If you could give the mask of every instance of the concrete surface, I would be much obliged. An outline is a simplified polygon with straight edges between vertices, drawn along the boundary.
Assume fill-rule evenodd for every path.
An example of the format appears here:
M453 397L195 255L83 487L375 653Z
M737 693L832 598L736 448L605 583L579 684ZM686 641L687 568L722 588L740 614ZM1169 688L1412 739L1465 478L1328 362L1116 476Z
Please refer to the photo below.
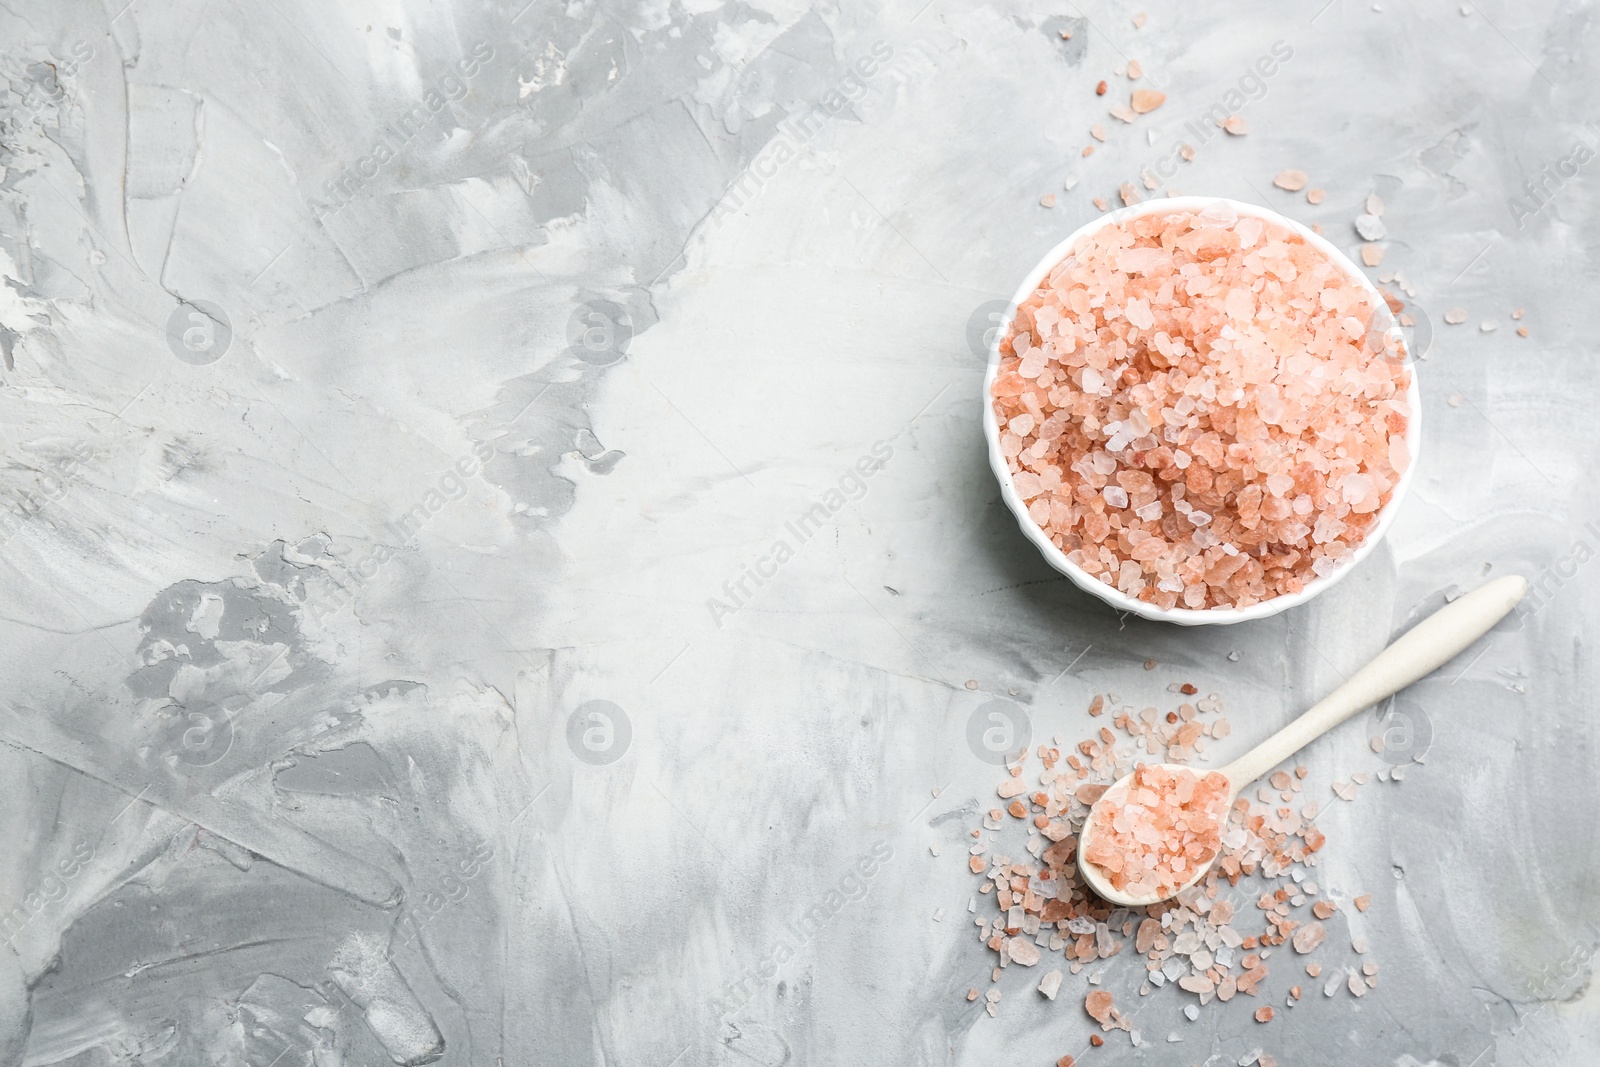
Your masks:
M1600 945L1592 640L1600 514L1593 488L1600 379L1587 320L1596 278L1596 4L1571 2L1183 5L1083 5L499 2L371 3L24 0L0 6L0 320L4 599L0 744L1 1063L10 1064L880 1064L1241 1063L1259 1047L1282 1064L1592 1064L1600 1044L1591 958ZM1353 222L1371 192L1386 202L1383 266L1420 321L1425 438L1416 484L1386 544L1323 600L1233 629L1182 630L1118 617L1045 567L1002 508L977 428L985 317L1040 255L1149 166L1164 188L1264 202L1357 249ZM1514 570L1537 580L1538 600L1446 670L1308 751L1311 787L1425 758L1324 813L1323 885L1374 906L1334 925L1331 961L1363 934L1383 979L1365 998L1312 996L1263 1027L1244 997L1187 1021L1175 988L1141 999L1131 953L1102 965L1142 1035L1089 1050L1081 975L1052 1004L1010 972L996 1019L963 998L992 965L965 912L976 885L960 854L998 773L966 739L973 713L999 699L1035 737L1085 737L1092 693L1156 704L1179 679L1223 695L1235 727L1224 757L1285 721L1450 591ZM1130 127L1106 115L1131 57L1168 101ZM1284 167L1308 170L1322 205L1271 187ZM1224 136L1207 116L1239 113L1251 132ZM1264 1001L1282 1005L1292 964L1271 975Z

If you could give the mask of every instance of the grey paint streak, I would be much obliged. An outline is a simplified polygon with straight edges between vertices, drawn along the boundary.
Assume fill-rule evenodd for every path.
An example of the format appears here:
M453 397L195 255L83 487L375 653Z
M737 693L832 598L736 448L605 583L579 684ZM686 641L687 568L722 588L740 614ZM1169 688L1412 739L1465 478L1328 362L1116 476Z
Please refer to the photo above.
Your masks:
M323 1063L1049 1063L1087 1039L1080 977L1048 1004L1013 972L994 1021L963 999L991 965L966 920L973 883L959 856L996 783L963 742L968 715L986 699L1015 699L1042 737L1081 738L1093 691L1154 703L1173 679L1225 694L1240 748L1285 721L1427 608L1495 572L1545 573L1597 538L1592 407L1600 392L1587 325L1598 204L1592 163L1519 228L1506 199L1585 134L1596 21L1593 3L1316 13L1251 2L1225 17L1159 2L1140 31L1121 8L852 7L396 3L358 15L330 6L35 2L0 8L0 426L4 426L0 623L0 911L27 909L0 961L0 1063ZM1296 52L1246 110L1253 134L1208 140L1172 185L1269 203L1353 248L1356 206L1374 189L1387 201L1388 260L1414 283L1437 337L1422 370L1427 438L1414 494L1385 548L1315 606L1228 632L1183 632L1116 617L1054 575L1017 535L984 464L966 320L1225 95L1278 38ZM1596 808L1591 607L1600 570L1584 564L1549 587L1544 605L1408 696L1432 733L1427 763L1326 813L1322 883L1376 900L1329 939L1368 934L1383 980L1363 1001L1316 996L1262 1028L1239 1000L1188 1023L1170 989L1139 1001L1134 960L1113 959L1103 975L1154 1047L1113 1046L1116 1062L1233 1062L1256 1045L1293 1064L1331 1048L1360 1063L1581 1064L1600 1046L1590 961L1600 940L1594 820L1546 814ZM867 488L719 627L705 605L878 439L895 451ZM893 851L867 887L732 1010L726 997L878 841ZM232 347L209 366L174 359L166 327L179 299L214 301L231 319ZM1131 129L1107 118L1092 85L1131 56L1170 100ZM482 41L495 52L370 176L353 168ZM632 744L612 763L569 741L572 712L600 699L626 710ZM627 309L630 344L602 358L571 346L573 313L602 301ZM1316 787L1379 764L1357 728L1307 752ZM893 57L801 139L784 120L822 106L881 41ZM1291 165L1329 191L1319 209L1268 185ZM1531 340L1512 336L1512 307L1526 307ZM1091 122L1113 137L1084 159Z

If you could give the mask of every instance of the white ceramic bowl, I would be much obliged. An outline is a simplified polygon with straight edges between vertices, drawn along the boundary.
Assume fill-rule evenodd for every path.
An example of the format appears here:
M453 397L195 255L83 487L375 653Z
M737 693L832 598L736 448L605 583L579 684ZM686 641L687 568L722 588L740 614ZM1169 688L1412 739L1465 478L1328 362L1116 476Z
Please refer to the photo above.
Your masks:
M988 351L988 365L983 384L983 420L991 465L1000 484L1002 497L1015 516L1023 532L1050 564L1080 587L1118 609L1149 619L1185 625L1231 624L1268 617L1304 603L1336 584L1376 547L1390 527L1407 490L1418 459L1420 439L1420 406L1415 363L1410 362L1411 380L1407 398L1411 410L1406 440L1412 459L1377 518L1374 528L1336 570L1306 583L1300 593L1278 596L1244 608L1168 609L1131 597L1087 573L1068 558L1030 517L1024 502L1013 487L1010 468L1001 451L999 429L990 392L1000 366L999 343L1021 303L1029 298L1057 264L1070 253L1079 238L1133 217L1177 211L1200 211L1213 204L1224 204L1239 214L1260 217L1300 235L1370 293L1379 306L1384 299L1362 271L1328 241L1301 224L1262 207L1223 198L1188 196L1151 200L1110 212L1079 228L1049 252L1019 287ZM1398 326L1390 331L1398 336Z

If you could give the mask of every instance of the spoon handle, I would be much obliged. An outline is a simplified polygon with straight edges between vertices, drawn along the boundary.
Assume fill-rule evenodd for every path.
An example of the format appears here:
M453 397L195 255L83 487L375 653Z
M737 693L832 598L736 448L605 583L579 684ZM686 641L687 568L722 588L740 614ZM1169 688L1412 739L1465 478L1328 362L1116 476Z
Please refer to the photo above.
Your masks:
M1487 583L1438 610L1405 633L1320 702L1271 737L1222 770L1237 792L1315 739L1355 714L1421 679L1462 652L1512 610L1525 594L1528 581L1520 576L1507 576Z

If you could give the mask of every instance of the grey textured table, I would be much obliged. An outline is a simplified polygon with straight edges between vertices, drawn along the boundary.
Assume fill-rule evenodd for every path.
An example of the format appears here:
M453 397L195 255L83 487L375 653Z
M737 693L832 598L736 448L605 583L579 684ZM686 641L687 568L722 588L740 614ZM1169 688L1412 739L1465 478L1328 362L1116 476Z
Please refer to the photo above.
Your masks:
M1600 509L1584 479L1596 454L1592 338L1597 10L1593 3L1241 3L1219 13L1153 0L1141 28L1130 6L924 4L258 3L26 0L1 7L0 243L4 533L0 1063L183 1064L769 1064L1242 1063L1256 1047L1287 1064L1592 1064L1600 1044L1590 960L1600 942L1591 657ZM1264 202L1357 249L1352 223L1373 191L1386 203L1383 266L1421 323L1424 447L1412 493L1386 543L1338 588L1308 607L1239 628L1182 630L1118 617L1044 566L1000 503L978 426L983 316L1057 240L1150 169L1160 188ZM998 774L966 740L974 711L1003 700L1036 738L1086 736L1092 693L1157 704L1178 679L1222 695L1235 728L1224 756L1280 724L1451 591L1509 571L1538 580L1537 600L1445 671L1308 751L1309 787L1329 800L1320 881L1375 902L1332 923L1331 947L1365 935L1382 980L1365 998L1320 993L1259 1026L1245 997L1186 1020L1174 988L1141 999L1131 952L1096 966L1142 1034L1089 1050L1081 975L1052 1004L1008 972L996 1018L964 999L993 963L971 927L964 846ZM1105 113L1133 85L1114 71L1132 58L1167 102L1130 126ZM1344 804L1328 784L1421 757L1401 783L1373 781ZM1291 166L1327 192L1318 206L1270 184ZM1292 966L1274 972L1261 1001L1282 1005Z

